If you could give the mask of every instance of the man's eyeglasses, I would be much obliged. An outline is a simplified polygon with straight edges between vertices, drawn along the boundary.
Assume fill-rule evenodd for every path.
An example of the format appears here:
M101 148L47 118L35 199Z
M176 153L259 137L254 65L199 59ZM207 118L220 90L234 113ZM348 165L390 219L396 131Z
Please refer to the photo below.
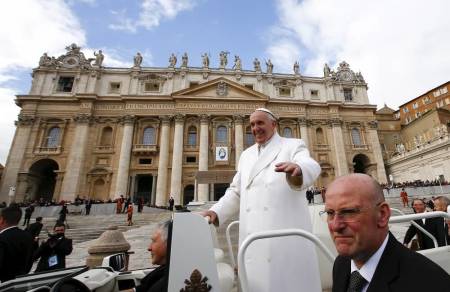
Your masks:
M327 222L332 222L337 217L340 222L344 222L348 223L357 221L358 217L358 215L365 211L375 208L381 205L384 202L380 202L373 206L357 208L347 208L335 211L336 210L328 210L320 211L319 214L322 219Z

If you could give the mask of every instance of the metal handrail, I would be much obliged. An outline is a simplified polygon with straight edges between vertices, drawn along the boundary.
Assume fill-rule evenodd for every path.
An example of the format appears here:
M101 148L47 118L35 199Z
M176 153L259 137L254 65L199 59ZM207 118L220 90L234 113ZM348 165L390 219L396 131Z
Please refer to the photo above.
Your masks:
M392 223L399 223L409 221L414 226L431 239L432 239L435 248L439 246L438 245L436 238L430 233L417 223L413 220L416 220L430 218L443 217L449 219L450 219L450 214L440 211L437 211L433 212L428 212L416 214L403 215L399 216L394 216L390 218L389 222ZM394 210L394 207L390 209ZM401 214L402 212L398 210Z
M332 264L336 258L331 252L318 237L311 233L307 231L300 229L283 229L281 230L275 230L256 232L249 235L243 242L239 249L238 256L239 271L238 272L241 285L242 292L248 292L249 290L247 284L247 274L245 265L244 260L247 249L250 244L257 240L276 237L289 236L299 236L311 241L320 248L320 249L330 261Z
M237 224L239 224L239 221L233 221L227 226L226 233L226 238L228 246L228 250L233 268L235 269L236 267L236 262L235 260L233 251L232 246L230 232L231 227L232 227Z
M399 215L406 215L404 212L399 209L395 208L390 208L391 210L397 212L401 214Z

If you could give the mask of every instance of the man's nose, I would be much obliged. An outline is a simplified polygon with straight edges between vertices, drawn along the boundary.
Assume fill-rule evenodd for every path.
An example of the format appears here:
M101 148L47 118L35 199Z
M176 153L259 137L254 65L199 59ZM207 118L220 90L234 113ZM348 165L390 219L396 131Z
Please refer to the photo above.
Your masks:
M329 229L333 231L339 231L345 228L346 226L345 222L342 220L337 216L335 216L331 221L329 218L328 223Z

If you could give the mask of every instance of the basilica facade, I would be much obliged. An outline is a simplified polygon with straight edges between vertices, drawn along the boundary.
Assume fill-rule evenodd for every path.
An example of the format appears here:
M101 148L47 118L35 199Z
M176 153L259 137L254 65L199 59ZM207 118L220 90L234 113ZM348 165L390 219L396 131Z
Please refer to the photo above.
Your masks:
M104 57L101 51L95 53L95 58L86 58L78 45L72 44L64 55L57 57L43 55L35 69L29 94L17 96L16 103L21 109L16 125L16 131L1 182L0 201L6 201L10 195L17 201L44 199L72 201L78 196L100 200L114 199L120 196L143 199L153 205L165 206L170 195L174 197L176 204L186 204L191 201L217 200L224 192L237 166L240 154L254 142L249 123L249 115L257 108L266 107L278 116L278 132L285 137L303 138L313 157L321 164L322 172L316 183L317 187L325 186L336 177L353 172L368 173L384 184L386 177L383 156L377 132L376 106L369 103L366 83L361 74L353 72L347 63L343 62L333 71L325 64L323 77L310 77L301 75L298 62L293 67L293 74L280 74L273 71L273 65L269 60L263 70L258 59L253 62L253 70L243 70L239 56L235 56L234 65L228 64L228 53L221 52L219 68L212 68L207 54L202 56L202 63L197 66L189 64L188 55L184 54L178 64L176 55L170 56L168 68L142 67L142 55L136 54L131 68L112 68L103 66Z

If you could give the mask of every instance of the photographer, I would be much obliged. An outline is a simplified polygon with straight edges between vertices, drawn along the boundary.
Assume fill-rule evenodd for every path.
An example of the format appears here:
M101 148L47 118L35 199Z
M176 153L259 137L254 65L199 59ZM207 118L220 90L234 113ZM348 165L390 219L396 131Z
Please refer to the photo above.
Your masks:
M59 221L54 227L54 233L49 235L49 239L45 242L43 242L34 255L34 260L40 259L35 272L45 271L65 268L65 257L71 253L73 248L72 245L72 239L69 239L64 236L65 229L65 225Z

